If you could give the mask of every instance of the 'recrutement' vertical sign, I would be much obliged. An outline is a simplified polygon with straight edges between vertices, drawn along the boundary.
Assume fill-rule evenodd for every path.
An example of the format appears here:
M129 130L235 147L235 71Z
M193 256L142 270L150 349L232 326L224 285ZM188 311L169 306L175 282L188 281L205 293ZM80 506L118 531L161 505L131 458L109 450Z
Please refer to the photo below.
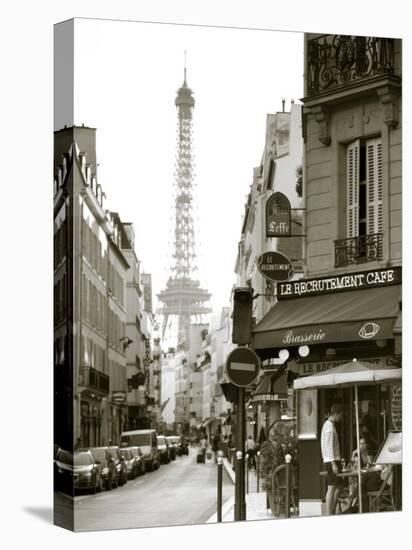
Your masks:
M283 194L279 192L276 192L270 196L266 203L266 237L289 237L291 234L291 209L289 199Z

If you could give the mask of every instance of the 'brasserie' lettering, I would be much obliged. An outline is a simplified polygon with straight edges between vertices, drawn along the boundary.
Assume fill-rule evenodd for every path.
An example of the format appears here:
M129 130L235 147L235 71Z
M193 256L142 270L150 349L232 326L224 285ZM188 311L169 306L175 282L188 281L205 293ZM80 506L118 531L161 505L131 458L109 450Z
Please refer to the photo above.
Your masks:
M322 328L316 332L294 335L293 330L289 330L282 340L284 344L300 344L320 342L326 338L326 335Z

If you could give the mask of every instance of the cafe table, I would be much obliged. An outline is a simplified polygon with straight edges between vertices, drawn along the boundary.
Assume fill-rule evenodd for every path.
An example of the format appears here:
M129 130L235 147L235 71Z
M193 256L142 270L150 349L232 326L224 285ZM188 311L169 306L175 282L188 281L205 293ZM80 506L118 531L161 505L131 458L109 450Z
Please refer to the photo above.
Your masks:
M345 487L348 491L349 487L350 478L357 478L358 476L358 471L356 468L350 469L346 469L346 468L337 474L336 473L337 477L338 477L343 479L345 483ZM365 474L374 469L361 468L361 476L365 475ZM319 473L322 478L326 478L328 472L324 470ZM349 491L348 494L349 496Z

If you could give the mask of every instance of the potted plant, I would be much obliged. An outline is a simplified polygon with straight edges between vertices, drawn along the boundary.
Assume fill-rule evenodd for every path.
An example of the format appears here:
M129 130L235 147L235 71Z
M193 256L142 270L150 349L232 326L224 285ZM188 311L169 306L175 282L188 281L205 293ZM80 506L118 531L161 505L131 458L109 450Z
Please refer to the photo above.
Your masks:
M275 497L273 489L273 473L278 466L285 463L285 457L288 453L291 457L291 468L295 468L295 477L297 477L297 441L294 435L293 424L284 422L278 422L272 429L269 434L269 438L261 445L260 450L261 461L260 464L260 470L262 481L262 486L266 493L272 513L276 515L276 506Z

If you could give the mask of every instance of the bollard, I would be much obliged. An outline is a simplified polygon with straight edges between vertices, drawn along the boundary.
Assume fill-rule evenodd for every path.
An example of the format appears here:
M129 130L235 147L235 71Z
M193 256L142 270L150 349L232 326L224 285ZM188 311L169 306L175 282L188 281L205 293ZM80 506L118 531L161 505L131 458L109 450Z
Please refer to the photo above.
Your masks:
M242 452L237 450L235 461L235 495L234 518L235 521L242 521L242 504L241 500L242 490L240 481L242 460Z
M218 472L217 479L217 522L222 522L222 478L223 460L222 456L219 455L217 459L217 468ZM219 453L221 452L220 450Z
M246 480L246 494L250 493L249 492L249 465L248 460L249 462L249 457L248 453L246 453L245 458Z
M290 453L285 455L286 466L286 470L285 491L285 517L288 518L290 517L290 500L291 502L290 493L290 467L291 457Z
M259 492L259 485L260 467L260 451L257 451L256 469L257 490L258 494Z

